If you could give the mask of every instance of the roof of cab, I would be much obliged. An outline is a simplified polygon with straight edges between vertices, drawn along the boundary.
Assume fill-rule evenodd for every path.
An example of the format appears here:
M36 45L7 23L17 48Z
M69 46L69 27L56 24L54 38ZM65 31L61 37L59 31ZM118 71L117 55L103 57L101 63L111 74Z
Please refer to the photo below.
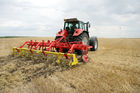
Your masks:
M76 18L70 18L68 19L64 19L65 22L83 22L81 21Z

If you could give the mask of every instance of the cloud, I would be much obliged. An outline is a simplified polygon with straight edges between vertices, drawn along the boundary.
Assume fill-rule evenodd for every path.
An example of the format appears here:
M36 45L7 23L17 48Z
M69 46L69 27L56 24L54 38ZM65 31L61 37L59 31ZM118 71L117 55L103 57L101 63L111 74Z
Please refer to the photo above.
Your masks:
M102 37L121 37L133 37L140 37L139 31L140 29L139 27L140 23L140 1L138 0L108 0L1 0L0 3L0 35L19 35L46 36L55 36L57 31L59 31L59 29L63 28L63 19L66 18L76 17L85 22L90 21L91 25L91 29L90 30L92 34L92 35L96 35ZM125 30L122 31L121 27L125 27ZM133 31L134 33L131 32Z

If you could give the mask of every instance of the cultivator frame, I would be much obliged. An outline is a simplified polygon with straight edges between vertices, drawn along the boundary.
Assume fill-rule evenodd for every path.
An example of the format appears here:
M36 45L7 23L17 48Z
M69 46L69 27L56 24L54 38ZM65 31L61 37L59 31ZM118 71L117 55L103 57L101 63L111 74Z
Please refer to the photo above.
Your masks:
M63 36L59 38L54 41L50 41L49 39L46 43L43 39L42 42L37 42L36 40L34 41L32 40L24 42L19 48L13 48L13 53L15 54L16 52L20 53L20 56L23 56L24 52L27 51L31 53L32 54L37 53L41 53L45 56L48 56L48 54L56 55L57 57L57 61L55 62L60 63L61 61L59 60L65 57L67 59L73 58L72 59L69 63L70 66L76 65L78 62L78 60L75 53L74 54L74 50L81 50L83 51L82 56L82 57L85 63L86 62L88 61L87 50L90 48L92 48L92 46L90 46L87 44L88 45L83 45L82 42L76 42L78 41L72 42L67 42L66 38L67 34L67 32L66 30ZM68 52L67 53L63 53L63 49L68 49ZM57 53L56 48L59 48L59 50ZM22 48L24 47L26 46L26 44L28 48ZM63 63L65 63L64 61Z

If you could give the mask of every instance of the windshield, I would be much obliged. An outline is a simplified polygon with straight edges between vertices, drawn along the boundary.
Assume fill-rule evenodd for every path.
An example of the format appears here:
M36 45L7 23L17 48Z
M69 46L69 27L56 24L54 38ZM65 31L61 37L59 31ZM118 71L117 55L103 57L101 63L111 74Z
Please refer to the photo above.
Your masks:
M78 23L74 22L69 23L71 22L65 22L65 26L64 29L74 29L72 28L76 29L79 28L79 23L77 22Z

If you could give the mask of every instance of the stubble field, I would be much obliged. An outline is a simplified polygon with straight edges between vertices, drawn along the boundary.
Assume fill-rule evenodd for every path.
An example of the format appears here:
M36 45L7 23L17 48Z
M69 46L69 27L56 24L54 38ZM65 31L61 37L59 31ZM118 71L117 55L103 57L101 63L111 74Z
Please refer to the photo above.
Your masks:
M9 56L9 55L12 51L12 47L20 47L18 46L28 40L38 40L38 41L51 39L52 41L53 39L54 38L41 37L37 37L35 38L1 38L0 41L1 46L0 47L0 93L140 93L140 39L119 39L105 38L101 38L97 41L99 41L99 47L97 51L95 52L91 52L91 51L88 53L89 57L89 62L86 64L81 64L71 68L56 66L52 64L53 60L51 59L47 59L47 61L33 60L29 60L22 58Z

